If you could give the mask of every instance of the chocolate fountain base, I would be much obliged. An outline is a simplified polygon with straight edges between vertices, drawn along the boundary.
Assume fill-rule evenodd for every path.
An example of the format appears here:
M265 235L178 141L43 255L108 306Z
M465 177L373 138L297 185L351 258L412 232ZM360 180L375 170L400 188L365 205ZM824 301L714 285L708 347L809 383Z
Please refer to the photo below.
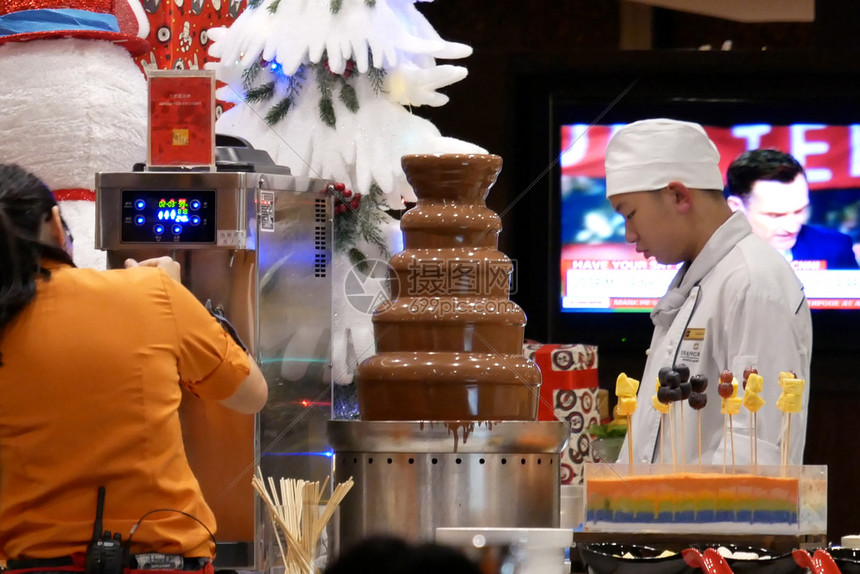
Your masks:
M339 506L338 546L342 551L370 534L391 534L415 541L434 541L436 527L491 527L558 528L560 512L560 455L569 437L569 429L564 422L484 421L334 421L328 423L329 440L334 452L334 472L336 484L352 477L356 484Z

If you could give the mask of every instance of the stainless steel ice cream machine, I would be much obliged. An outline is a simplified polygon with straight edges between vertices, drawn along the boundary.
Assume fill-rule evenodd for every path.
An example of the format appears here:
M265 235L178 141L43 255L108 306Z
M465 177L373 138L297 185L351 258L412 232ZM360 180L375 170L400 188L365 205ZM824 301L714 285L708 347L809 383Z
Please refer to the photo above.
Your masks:
M264 476L297 478L321 482L331 475L331 461L325 425L331 418L330 362L332 205L322 180L291 176L287 168L251 162L229 162L215 171L141 171L96 174L96 248L106 251L108 268L122 268L127 258L142 259L169 254L182 265L182 282L201 300L220 306L262 368L270 388L269 403L257 417L245 416L187 394L183 400L180 413L188 459L218 520L216 567L266 569L263 536L265 513L256 501L250 480L258 465Z

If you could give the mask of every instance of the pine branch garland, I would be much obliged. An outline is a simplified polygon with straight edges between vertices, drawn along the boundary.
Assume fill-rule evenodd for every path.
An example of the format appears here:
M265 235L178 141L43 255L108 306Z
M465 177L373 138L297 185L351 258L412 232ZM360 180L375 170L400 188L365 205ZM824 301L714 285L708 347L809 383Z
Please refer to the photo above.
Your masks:
M256 81L262 68L258 65L254 64L244 69L242 73L242 82L243 90L247 93L251 89L253 85Z
M249 0L248 4L248 8L250 9L254 9L258 7L262 2L264 0Z
M273 81L247 90L245 98L247 103L253 103L270 100L274 96L275 90L275 82Z
M347 250L347 254L351 264L355 267L357 267L360 272L366 275L369 273L370 269L366 255L360 250L354 247Z
M328 126L334 128L336 124L336 117L333 104L332 95L332 80L333 76L328 70L326 54L324 54L320 64L315 65L318 88L320 92L320 100L318 105L321 120Z
M375 7L376 1L374 0L365 0L365 5L371 8Z
M345 78L342 78L339 96L340 100L350 112L355 113L359 110L359 102L354 88L347 82Z
M270 14L274 14L277 12L280 2L280 0L273 0L267 9Z
M337 253L347 252L354 247L358 224L356 217L351 217L346 214L334 216L334 248Z
M268 125L272 125L281 121L287 114L292 104L292 97L285 97L271 108L266 114L264 119Z
M372 183L368 193L362 196L357 208L350 208L341 213L336 213L334 217L334 251L340 253L347 253L354 264L366 259L365 255L356 245L361 240L373 246L385 259L390 256L385 238L380 229L386 218L383 210L385 206L383 191L376 183ZM335 192L336 202L341 201L348 203L339 192Z
M336 117L331 97L321 97L319 104L319 110L320 118L328 127L334 128L336 124Z
M320 63L315 65L317 84L323 98L331 99L332 95L332 75L327 66L327 58L324 56Z
M343 0L330 0L330 12L333 14L337 14L341 9L343 4Z
M380 230L380 225L384 220L382 209L384 202L382 189L374 182L370 187L370 193L363 199L366 206L366 212L361 220L361 224L359 228L362 238L366 241L380 248L385 255L388 255L388 249L383 235Z
M379 95L383 90L386 71L381 68L370 67L366 74L375 95Z

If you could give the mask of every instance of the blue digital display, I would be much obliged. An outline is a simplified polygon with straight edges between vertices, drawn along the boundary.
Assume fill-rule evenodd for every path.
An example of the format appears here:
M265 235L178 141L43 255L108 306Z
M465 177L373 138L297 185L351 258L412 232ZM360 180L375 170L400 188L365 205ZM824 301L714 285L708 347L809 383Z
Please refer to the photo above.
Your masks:
M216 238L215 223L215 190L123 190L123 208L122 241L135 243L188 242L197 242L214 243Z

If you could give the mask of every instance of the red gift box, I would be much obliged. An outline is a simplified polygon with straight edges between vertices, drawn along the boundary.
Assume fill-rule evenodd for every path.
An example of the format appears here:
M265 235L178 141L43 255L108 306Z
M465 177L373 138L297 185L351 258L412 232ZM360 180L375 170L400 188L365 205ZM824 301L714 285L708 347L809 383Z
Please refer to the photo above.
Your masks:
M588 345L525 343L524 354L538 365L541 371L542 381L538 419L543 421L562 420L568 424L571 434L567 447L562 454L560 464L560 484L581 484L584 462L596 461L586 429L592 424L600 424L598 394L597 347Z
M162 69L177 69L192 70L203 69L205 63L216 60L207 55L209 41L208 30L215 27L230 26L246 7L248 0L143 0L142 3L150 25L150 33L147 39L152 49L137 59L137 64L146 72L147 68ZM216 105L216 116L233 106L219 101Z
M546 421L557 420L554 410L560 408L567 410L564 405L556 405L556 391L581 389L598 388L597 346L578 344L542 344L526 343L524 347L524 354L535 362L541 370L542 380L538 420Z

